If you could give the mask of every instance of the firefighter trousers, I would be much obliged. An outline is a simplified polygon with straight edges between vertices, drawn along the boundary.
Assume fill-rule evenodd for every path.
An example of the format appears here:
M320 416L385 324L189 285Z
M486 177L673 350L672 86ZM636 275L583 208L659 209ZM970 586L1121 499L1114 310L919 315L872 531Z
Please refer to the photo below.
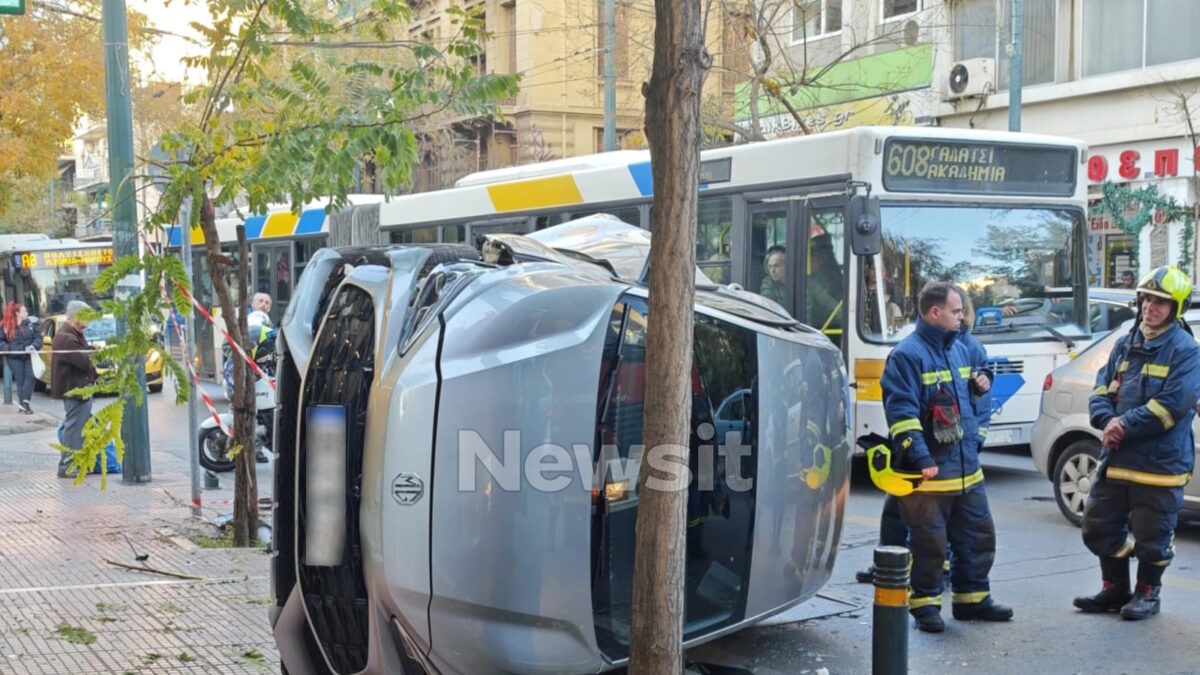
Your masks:
M954 552L950 577L956 604L979 604L988 598L990 589L988 577L995 557L995 530L984 485L980 484L965 492L947 493L914 493L899 499L902 519L909 531L913 559L910 585L911 589L910 608L914 610L927 605L940 605L944 586L943 567L948 543Z
M1173 539L1179 512L1183 504L1183 487L1150 486L1106 479L1098 470L1096 480L1091 487L1083 518L1082 534L1085 545L1099 557L1127 558L1134 553L1139 560L1138 581L1153 586L1160 585L1162 573L1174 557Z

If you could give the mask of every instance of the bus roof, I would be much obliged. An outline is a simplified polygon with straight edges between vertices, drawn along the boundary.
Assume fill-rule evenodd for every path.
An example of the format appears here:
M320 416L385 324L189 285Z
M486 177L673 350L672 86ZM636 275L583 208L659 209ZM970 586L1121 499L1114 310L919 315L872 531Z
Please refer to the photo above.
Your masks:
M648 200L653 192L649 151L618 151L472 174L459 181L454 188L393 197L379 206L379 226L384 229L430 224L501 218L507 213L517 214L549 209L573 209L591 212L596 205ZM717 148L701 152L701 191L753 186L757 189L793 182L827 179L844 181L851 174L851 168L882 152L884 139L898 137L925 140L949 140L1072 147L1085 154L1087 145L1074 139L1035 134L926 127L859 127L853 129Z

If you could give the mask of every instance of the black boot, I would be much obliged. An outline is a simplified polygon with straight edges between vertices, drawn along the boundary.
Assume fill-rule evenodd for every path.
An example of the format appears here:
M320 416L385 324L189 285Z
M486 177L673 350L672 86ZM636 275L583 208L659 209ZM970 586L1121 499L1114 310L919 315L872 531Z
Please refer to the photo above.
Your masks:
M1133 594L1133 598L1120 609L1120 614L1123 619L1130 620L1141 620L1160 613L1160 596L1161 586L1150 586L1142 583L1138 583Z
M260 448L256 450L256 462L261 464L264 463L268 463L269 459L265 451Z
M860 583L873 583L875 571L874 564L865 569L856 571L856 580Z
M1118 612L1131 598L1128 558L1100 558L1103 583L1102 590L1097 594L1090 596L1082 596L1075 598L1073 605L1086 613Z
M979 621L1000 622L1012 620L1014 613L1010 607L995 602L990 595L979 603L955 603L952 607L952 613L955 619L963 621Z
M943 632L945 628L945 624L940 614L940 607L934 605L930 605L910 611L915 621L916 628L922 632L933 633L939 633Z

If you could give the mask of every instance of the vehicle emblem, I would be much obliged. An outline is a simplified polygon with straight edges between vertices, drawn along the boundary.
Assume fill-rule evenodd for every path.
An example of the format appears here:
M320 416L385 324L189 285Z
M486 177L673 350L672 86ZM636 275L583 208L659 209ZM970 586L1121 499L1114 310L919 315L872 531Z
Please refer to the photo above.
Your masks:
M396 476L392 483L392 494L399 504L404 505L411 505L420 500L423 495L424 489L424 484L421 478L417 474L406 472L402 472Z

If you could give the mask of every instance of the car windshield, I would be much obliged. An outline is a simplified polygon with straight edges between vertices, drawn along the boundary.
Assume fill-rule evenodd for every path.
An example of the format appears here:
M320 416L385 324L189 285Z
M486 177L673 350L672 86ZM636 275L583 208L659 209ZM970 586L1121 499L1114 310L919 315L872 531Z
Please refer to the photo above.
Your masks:
M116 323L114 318L105 317L89 322L83 333L89 343L98 342L103 342L111 339L116 336Z
M1083 256L1084 252L1076 243L1082 223L1081 214L1064 209L925 205L885 205L882 209L883 251L860 264L859 319L861 333L869 340L897 342L914 329L917 315L917 298L922 287L932 281L951 281L966 290L973 309L968 312L975 334L984 342L1027 340L1068 340L1089 335Z

